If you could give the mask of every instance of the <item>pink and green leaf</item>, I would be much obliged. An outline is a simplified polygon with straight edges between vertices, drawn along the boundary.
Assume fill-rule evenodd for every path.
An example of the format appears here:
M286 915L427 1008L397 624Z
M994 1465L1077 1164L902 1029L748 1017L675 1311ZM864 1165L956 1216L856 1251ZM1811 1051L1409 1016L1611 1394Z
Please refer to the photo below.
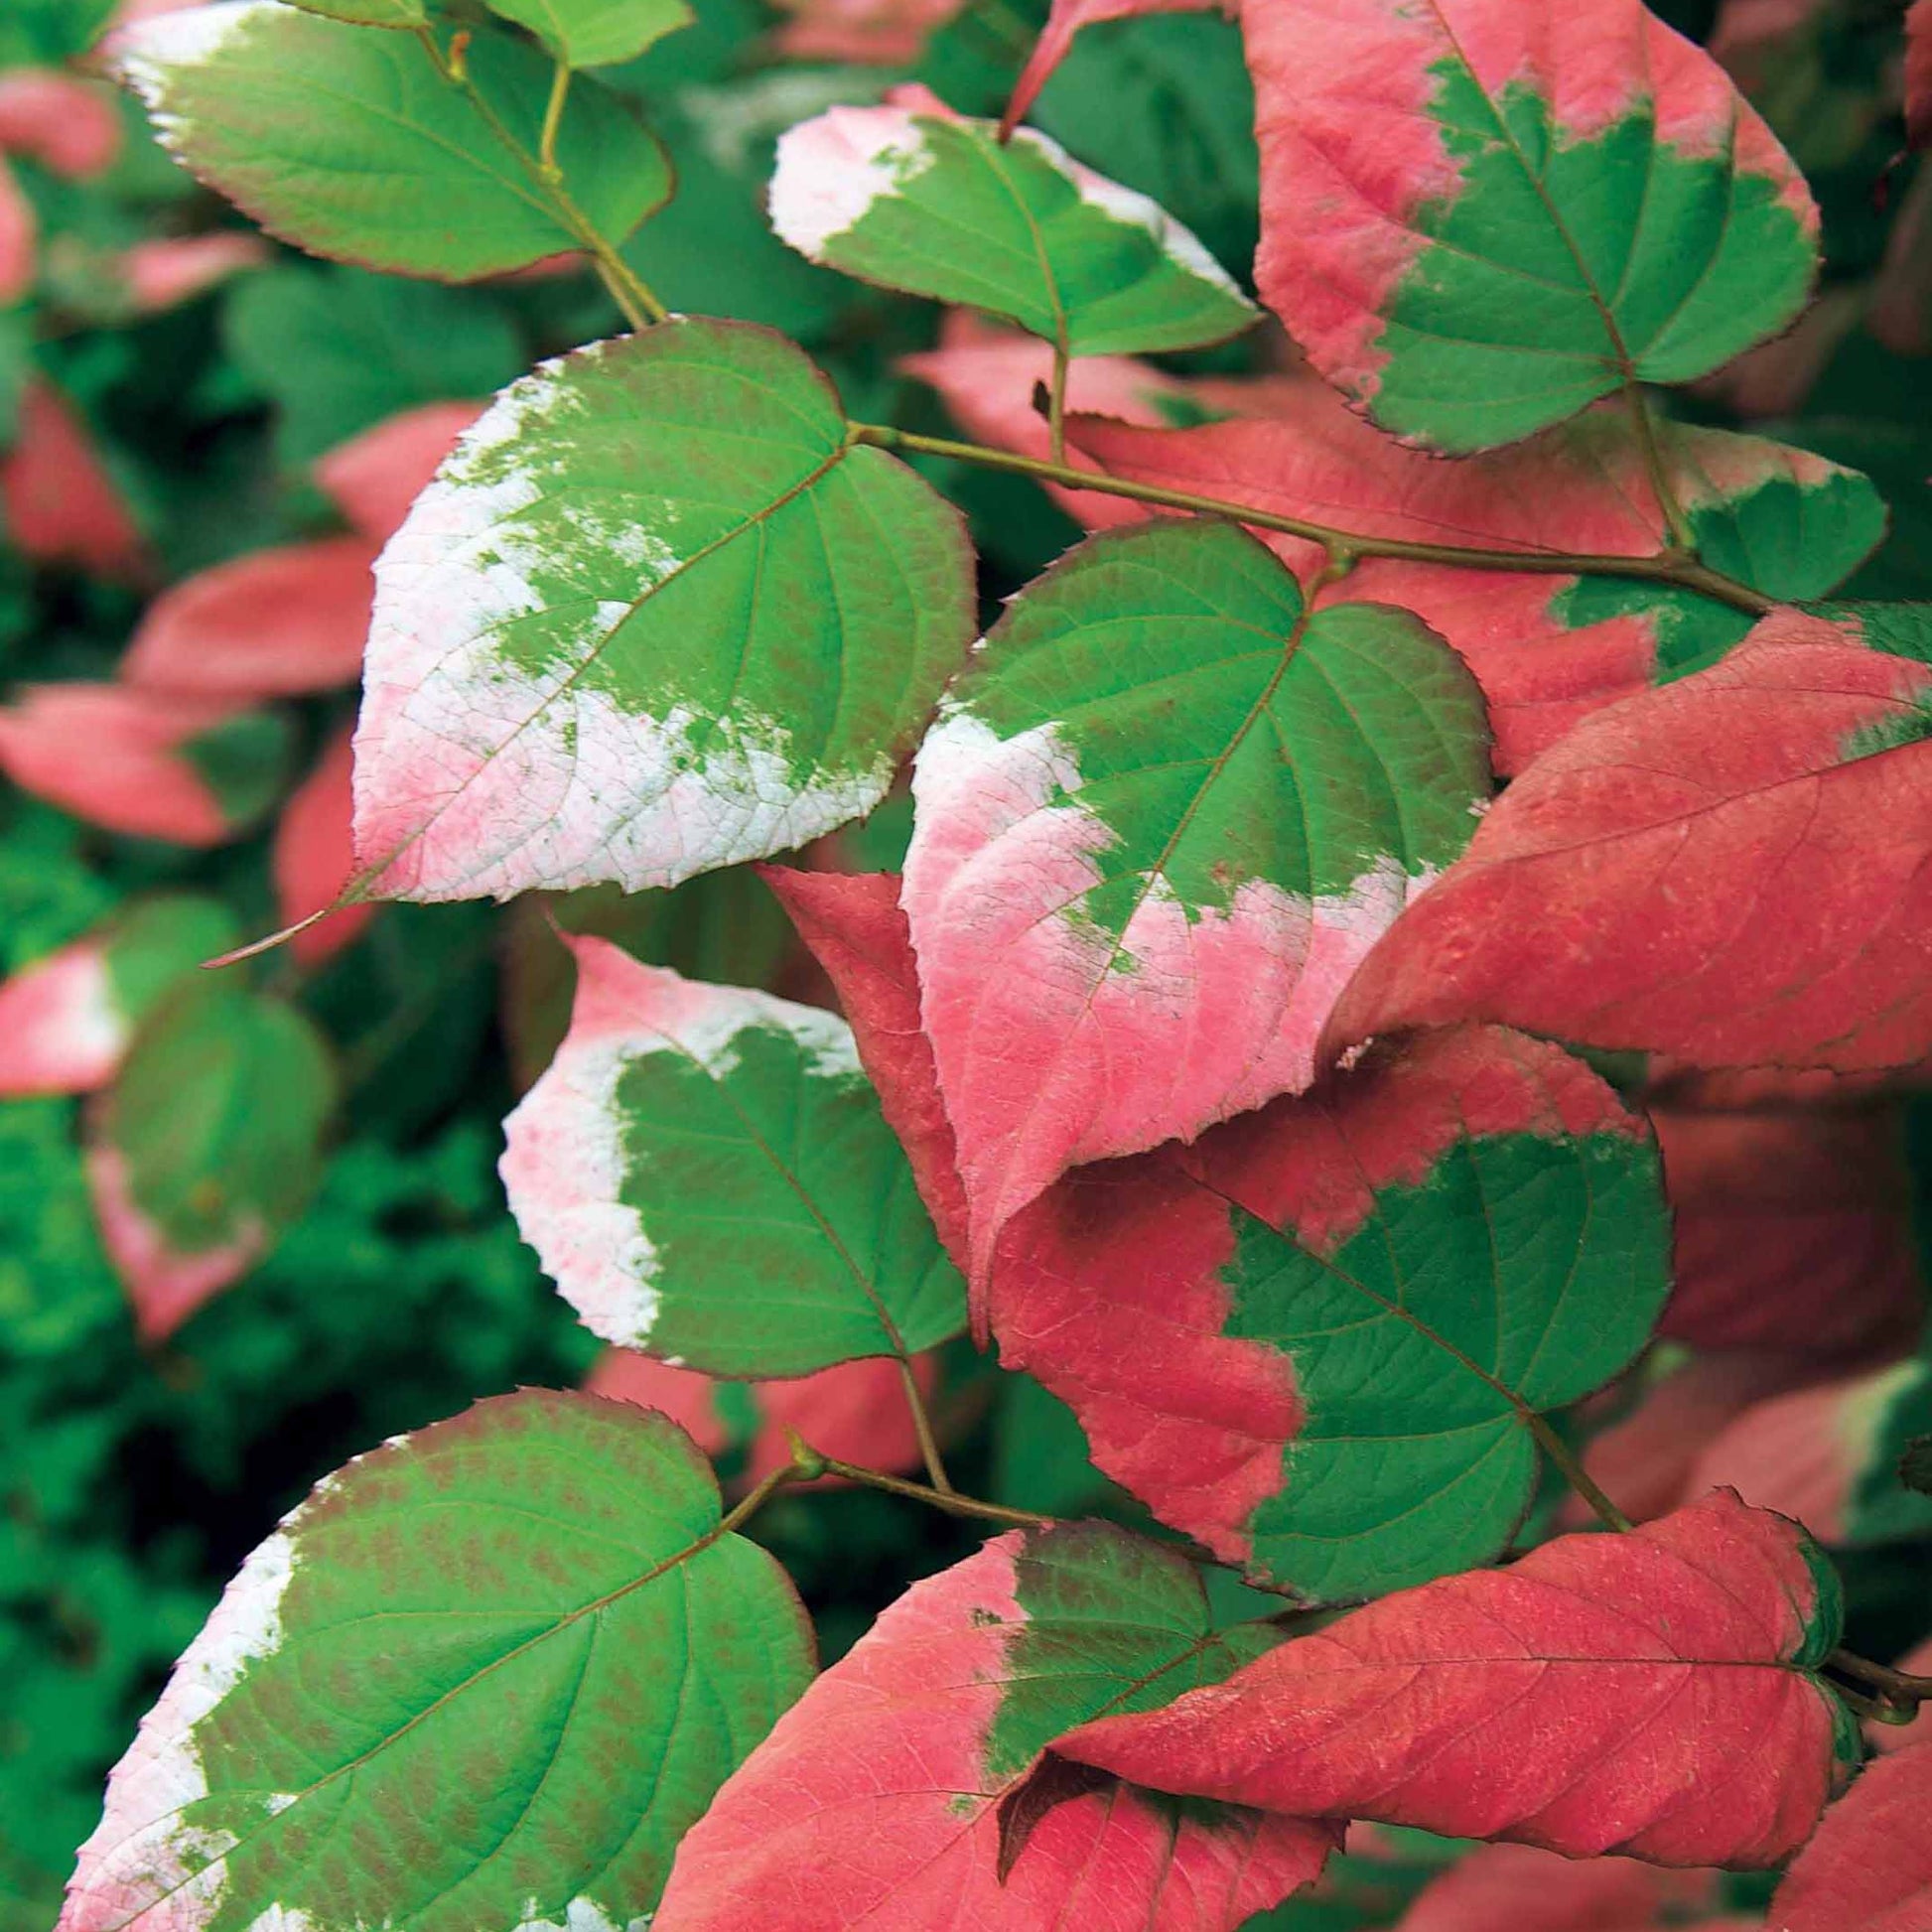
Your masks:
M1529 1507L1538 1471L1535 1418L1579 1399L1623 1369L1643 1347L1668 1289L1668 1232L1653 1147L1597 1076L1552 1046L1485 1029L1431 1035L1405 1053L1375 1056L1309 1095L1215 1129L1195 1146L1073 1172L1009 1225L995 1266L990 1312L1005 1362L1034 1373L1081 1418L1096 1463L1168 1521L1261 1581L1315 1598L1346 1598L1413 1584L1495 1556Z
M1199 1581L1185 1560L1104 1524L1010 1533L899 1598L846 1657L826 1672L730 1782L681 1848L656 1925L664 1932L759 1925L825 1932L860 1924L900 1932L946 1924L1036 1929L1072 1924L1095 1932L1229 1932L1317 1873L1336 1835L1332 1827L1217 1805L1177 1804L1104 1780L1062 1785L1043 1816L1026 1803L1044 1748L1059 1731L1107 1711L1150 1711L1189 1688L1216 1682L1278 1640L1267 1624L1214 1629Z
M464 61L475 94L448 82L415 33L380 33L268 0L215 0L131 26L115 37L112 64L145 102L160 139L197 177L228 198L272 234L318 255L457 283L525 266L580 243L510 145L536 153L552 69L537 50L487 27L470 30ZM560 131L556 158L571 178L583 218L616 242L669 197L673 179L663 150L619 97L586 81Z
M680 1836L811 1676L811 1641L802 1609L775 1560L738 1535L721 1536L718 1491L708 1464L673 1425L624 1403L525 1390L388 1444L328 1478L244 1565L111 1778L104 1820L82 1851L61 1926L72 1932L238 1932L267 1918L341 1932L406 1916L424 1932L548 1925L583 1932L648 1918Z
M616 881L631 892L797 846L869 811L879 800L972 637L971 565L957 513L893 457L852 444L834 391L801 352L771 332L743 323L676 320L549 362L505 391L461 442L380 559L356 770L357 854L377 897L456 898Z
M961 118L921 89L908 98L869 107L838 106L789 130L780 141L770 199L771 223L782 238L810 260L883 286L1002 316L1074 355L1180 349L1222 340L1254 322L1254 308L1194 236L1148 198L1093 173L1041 133L1026 128L1004 144L992 123Z
M1108 1717L1056 1741L1056 1751L1138 1781L1301 1817L1343 1816L1540 1846L1578 1859L1615 1852L1667 1865L1771 1866L1801 1846L1861 1748L1846 1709L1815 1672L1838 1642L1841 1608L1836 1578L1799 1526L1721 1492L1625 1535L1590 1533L1556 1539L1506 1569L1458 1576L1381 1599L1149 1715Z
M1863 644L1859 619L1826 620L1788 611L1766 618L1747 642L1716 666L1619 704L1585 722L1514 783L1484 819L1466 854L1372 953L1339 1003L1328 1035L1334 1049L1395 1029L1479 1018L1594 1046L1662 1051L1702 1066L1822 1066L1848 1071L1913 1064L1932 1051L1932 997L1922 967L1932 916L1932 747L1925 742L1932 668Z
M972 1278L983 1283L1000 1227L1071 1165L1154 1147L1311 1082L1314 1043L1346 979L1401 910L1465 845L1489 786L1480 700L1462 665L1417 619L1387 606L1351 605L1311 613L1294 579L1259 542L1230 526L1162 524L1090 539L1015 601L950 696L914 766L915 825L901 893L919 965L923 1013L972 1215Z
M1316 382L1271 379L1251 385L1242 416L1193 428L1153 430L1079 419L1071 435L1084 460L1117 476L1398 540L1520 551L1622 556L1656 555L1671 537L1626 411L1606 405L1519 446L1450 465L1378 435ZM1600 705L1707 666L1744 638L1752 620L1711 598L1643 581L1486 569L1370 556L1318 596L1318 602L1387 602L1415 612L1458 651L1481 684L1495 735L1497 770L1513 773ZM1664 469L1706 561L1769 597L1818 598L1839 586L1883 538L1887 512L1867 479L1813 455L1760 439L1660 421L1653 425ZM1260 531L1308 587L1327 563L1322 548ZM1117 520L1108 498L1090 493L1068 498L1075 515ZM1241 407L1231 384L1218 395Z
M503 1175L518 1226L587 1325L606 1340L724 1376L797 1376L863 1355L908 1356L954 1334L964 1323L963 1292L854 1050L850 1029L834 1015L748 990L703 985L637 962L608 940L574 938L579 977L571 1030L551 1066L507 1121Z
M1817 212L1800 173L1714 60L1632 0L1277 0L1245 11L1262 160L1261 291L1323 375L1380 424L1405 439L1453 452L1495 447L1561 420L1631 381L1685 382L1707 374L1794 320L1815 275Z

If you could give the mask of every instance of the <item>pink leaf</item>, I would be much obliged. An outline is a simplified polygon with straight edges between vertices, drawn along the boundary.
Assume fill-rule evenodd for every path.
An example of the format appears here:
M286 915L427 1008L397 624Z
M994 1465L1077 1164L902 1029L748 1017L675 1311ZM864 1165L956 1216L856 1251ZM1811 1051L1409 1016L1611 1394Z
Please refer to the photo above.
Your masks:
M80 1093L95 1090L110 1080L127 1046L133 1028L113 996L103 935L89 935L0 982L0 1096L13 1097L35 1094Z
M1721 1492L1626 1535L1592 1533L1557 1538L1506 1570L1469 1573L1386 1597L1312 1635L1286 1643L1228 1678L1146 1715L1106 1718L1057 1741L1059 1752L1144 1783L1302 1816L1353 1816L1461 1836L1509 1839L1584 1858L1616 1851L1667 1865L1773 1865L1804 1842L1841 1773L1843 1707L1811 1672L1839 1640L1836 1592L1822 1592L1823 1566L1797 1526Z
M929 1932L939 1927L1097 1932L1227 1932L1316 1874L1333 1840L1329 1827L1243 1813L1193 1818L1111 1782L1056 1804L1038 1818L1008 1873L1001 1874L1002 1809L1039 1764L1038 1747L1002 1746L1016 1701L1078 1697L1064 1681L1082 1665L1087 1633L1074 1628L1031 1646L1038 1613L1028 1583L1035 1549L1128 1542L1121 1532L1083 1524L1036 1541L1012 1532L898 1598L845 1658L822 1675L721 1792L682 1845L654 1924L662 1932L764 1926L789 1932ZM1106 1703L1113 1672L1090 1665L1093 1703ZM1096 1622L1110 1615L1109 1597L1098 1589L1086 1609Z
M1276 378L1252 385L1245 417L1183 430L1151 430L1082 419L1071 425L1072 439L1091 465L1117 476L1387 538L1517 551L1630 556L1655 554L1669 538L1625 412L1607 404L1520 445L1452 462L1399 444L1354 415L1323 383ZM1319 604L1385 602L1416 612L1457 650L1481 684L1489 710L1498 772L1513 774L1601 705L1648 688L1659 674L1660 632L1671 614L1665 604L1580 621L1566 609L1579 578L1471 569L1388 558L1365 558L1340 582L1318 592ZM1816 493L1848 474L1808 452L1716 431L1660 423L1657 434L1686 512L1717 511L1753 490L1780 483ZM1257 531L1311 589L1328 561L1324 548L1293 537ZM1082 492L1069 502L1072 513L1092 523L1098 496Z
M453 449L458 437L478 419L483 405L459 401L431 402L392 416L327 452L315 465L316 479L356 532L372 544L383 544L400 527L410 507Z
M900 358L897 367L935 389L962 430L974 440L1041 461L1050 458L1050 435L1046 421L1034 405L1035 387L1050 380L1052 345L1035 338L978 324L958 311L947 316L940 347ZM1079 356L1070 363L1066 392L1068 408L1092 419L1113 418L1152 429L1162 425L1161 399L1186 396L1185 384L1131 356ZM1149 510L1124 498L1048 484L1047 493L1069 515L1091 530L1144 520ZM1077 442L1069 442L1064 458L1074 469L1103 470Z
M184 753L193 741L243 713L235 701L166 694L107 684L68 683L21 686L12 705L0 710L0 771L23 789L107 830L194 846L217 845L234 832L212 789Z
M1924 1296L1908 1212L1910 1181L1904 1159L1902 1118L1897 1110L1788 1109L1750 1112L1693 1111L1653 1105L1650 1116L1664 1155L1667 1189L1675 1212L1676 1288L1658 1331L1669 1338L1712 1349L1766 1349L1839 1360L1902 1351L1911 1345L1923 1321Z
M372 547L360 537L342 537L268 549L206 570L167 590L150 606L119 668L123 680L149 689L247 699L308 693L350 683L359 675L373 598Z
M157 314L184 304L234 275L262 265L270 259L269 248L259 235L221 230L204 235L158 238L138 243L120 253L116 263L137 313Z
M1812 1065L1851 1070L1912 1064L1932 1050L1932 991L1922 966L1932 924L1932 746L1916 738L1932 675L1924 665L1862 647L1834 624L1788 612L1770 616L1732 655L1706 671L1629 699L1582 725L1512 785L1485 817L1466 853L1379 943L1340 1000L1327 1038L1335 1048L1393 1029L1478 1017L1587 1044L1669 1052L1701 1065Z
M1715 1902L1717 1874L1707 1871L1679 1872L1620 1858L1572 1861L1533 1847L1503 1844L1478 1847L1423 1889L1394 1932L1648 1932L1648 1928L1681 1922L1707 1923L1704 1910Z
M202 1305L245 1275L267 1250L270 1238L266 1228L247 1229L235 1242L187 1255L173 1250L163 1229L135 1201L122 1153L100 1138L87 1150L86 1169L103 1247L125 1286L141 1337L157 1342L173 1332Z
M26 155L58 175L78 180L97 176L112 166L121 149L123 131L112 92L104 86L48 70L21 68L0 75L0 152Z
M4 160L0 160L0 306L10 306L21 301L32 291L37 273L39 225L34 207Z
M336 902L352 872L351 836L352 727L345 727L331 740L309 775L284 804L271 854L279 916L285 926L293 926ZM378 909L372 902L344 907L295 933L289 942L292 955L305 966L316 966L353 942Z
M1925 1825L1932 1808L1932 1747L1918 1743L1867 1767L1848 1795L1828 1811L1813 1840L1798 1857L1773 1899L1768 1923L1777 1932L1921 1932L1932 1919L1932 1837Z
M1633 1410L1589 1440L1585 1457L1586 1469L1611 1499L1636 1521L1668 1514L1698 1492L1692 1476L1707 1447L1731 1421L1757 1403L1819 1379L1801 1357L1740 1352L1698 1357L1681 1365L1644 1392ZM1563 1519L1568 1527L1585 1527L1596 1519L1580 1496L1565 1504Z
M1692 1470L1688 1486L1693 1492L1718 1483L1733 1487L1750 1503L1798 1519L1818 1538L1834 1545L1852 1538L1856 1492L1872 1467L1884 1426L1898 1394L1918 1378L1918 1363L1909 1361L1860 1375L1777 1394L1743 1411L1711 1441Z
M1217 4L1217 0L1052 0L1048 21L1035 44L1015 86L1003 122L1003 136L1025 118L1041 89L1069 51L1074 38L1082 28L1106 20L1160 12L1200 11ZM1226 12L1235 12L1239 0L1218 0Z
M962 1263L967 1249L967 1211L953 1132L939 1092L931 1046L921 1028L916 968L897 876L809 873L765 865L759 869L832 983L888 1122L907 1154L920 1194L950 1255Z
M840 1363L805 1377L746 1384L759 1416L738 1481L745 1488L791 1460L790 1430L829 1457L891 1471L912 1471L921 1465L922 1455L897 1361L878 1357ZM736 1446L733 1430L718 1404L719 1379L699 1371L672 1365L630 1349L608 1348L583 1386L589 1391L660 1411L684 1429L707 1454L717 1456ZM937 1358L929 1351L913 1357L913 1372L922 1396L929 1396L937 1381ZM822 1484L842 1487L843 1478L827 1477Z
M1370 1219L1379 1189L1426 1180L1442 1152L1465 1137L1523 1132L1552 1138L1638 1131L1608 1088L1584 1066L1552 1046L1481 1028L1428 1035L1403 1057L1383 1058L1301 1099L1286 1099L1210 1131L1191 1149L1177 1147L1073 1172L1008 1225L992 1282L991 1317L1006 1365L1031 1371L1079 1415L1096 1465L1228 1563L1253 1562L1256 1511L1294 1479L1289 1448L1307 1415L1291 1354L1229 1331L1238 1209L1329 1253Z
M914 64L931 33L959 14L964 0L774 0L785 19L772 37L777 52L792 60L897 67Z
M9 541L25 556L39 563L72 565L109 580L140 577L146 565L145 546L123 497L105 468L86 428L65 399L49 383L30 379L21 396L19 429L13 446L0 459L0 508Z

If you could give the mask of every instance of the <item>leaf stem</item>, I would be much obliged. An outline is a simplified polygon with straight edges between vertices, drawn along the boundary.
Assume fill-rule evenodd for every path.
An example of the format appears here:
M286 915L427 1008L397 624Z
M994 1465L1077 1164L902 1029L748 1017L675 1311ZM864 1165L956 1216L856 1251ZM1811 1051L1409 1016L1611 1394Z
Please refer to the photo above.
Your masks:
M1620 1532L1629 1531L1633 1526L1631 1520L1607 1495L1588 1473L1577 1455L1543 1415L1533 1410L1524 1410L1528 1427L1545 1453L1570 1485L1591 1508L1608 1528Z
M1049 451L1052 463L1065 467L1065 407L1070 358L1063 341L1054 345L1048 404Z
M668 310L621 257L613 243L587 218L570 194L561 169L553 160L531 155L503 123L469 74L457 51L463 35L446 54L427 25L414 32L445 81L463 90L482 119L521 167L563 227L589 257L633 333L667 318ZM553 117L560 124L569 72L560 67L561 80L553 83L543 136L546 154L554 147Z
M970 1497L948 1488L943 1490L810 1451L824 1471L861 1485L925 1503L953 1514L969 1516L1013 1526L1043 1529L1054 1527L1056 1519L1029 1511L1016 1509Z
M1511 573L1601 576L1655 583L1696 593L1755 617L1777 608L1775 600L1675 550L1644 556L1506 550L1383 537L1353 531L1227 500L1112 477L977 445L867 423L852 423L848 432L851 441L889 450L929 455L1029 477L1073 490L1089 490L1292 535L1354 558L1379 557Z
M556 142L572 78L572 69L566 62L559 60L556 65L540 137L539 162L545 174L556 183L562 183L562 173L556 159Z
M1642 388L1633 375L1626 374L1623 393L1633 432L1652 491L1663 517L1674 548L1688 558L1696 557L1696 536L1678 499L1666 469Z
M900 1353L897 1360L922 1460L932 1487L939 1492L950 1495L956 1493L944 1466L928 1408L919 1387L909 1358Z
M1932 1700L1932 1677L1905 1673L1873 1662L1840 1647L1827 1660L1828 1666L1842 1674L1860 1679L1879 1691L1887 1703L1916 1705Z
M800 1460L795 1443L793 1459L770 1471L742 1498L722 1519L717 1527L684 1555L689 1556L739 1529L761 1509L778 1490L794 1482L808 1479L820 1472L805 1461Z

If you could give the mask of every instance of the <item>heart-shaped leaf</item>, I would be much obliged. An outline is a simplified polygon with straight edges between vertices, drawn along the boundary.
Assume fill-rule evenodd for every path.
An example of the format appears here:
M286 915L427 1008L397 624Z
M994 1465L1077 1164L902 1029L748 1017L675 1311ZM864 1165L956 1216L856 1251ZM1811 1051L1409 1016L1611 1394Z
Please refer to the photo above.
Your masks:
M535 160L551 82L551 67L533 48L486 28L467 34L467 88L449 81L414 34L377 33L268 0L216 0L131 26L115 39L114 66L146 102L162 141L185 165L277 236L317 254L396 272L458 282L510 270L581 244L585 235L562 216ZM555 151L583 220L609 241L619 241L667 199L673 182L662 149L618 96L587 81L576 90Z
M902 897L919 963L924 1017L972 1209L973 1279L982 1279L1000 1226L1070 1165L1144 1149L1310 1084L1316 1036L1346 977L1413 896L1465 845L1489 784L1480 696L1455 656L1414 617L1387 607L1352 604L1311 614L1293 578L1258 541L1231 526L1166 523L1091 539L1015 601L957 686L916 759L914 827Z
M325 1482L244 1565L109 1781L105 1818L80 1854L63 1932L238 1932L266 1915L336 1932L407 1918L422 1932L621 1926L649 1918L679 1837L811 1676L809 1626L782 1570L759 1548L721 1529L711 1468L674 1425L628 1404L531 1390L493 1400L358 1458Z
M1217 384L1213 399L1254 413L1190 429L1148 430L1081 418L1070 429L1075 449L1113 475L1392 539L1516 551L1653 557L1671 541L1628 412L1608 403L1519 446L1451 464L1393 442L1349 411L1324 384L1270 378L1245 392ZM1754 620L1713 598L1653 582L1562 572L1510 572L1369 556L1317 601L1384 601L1415 612L1456 649L1481 683L1496 741L1496 769L1513 774L1601 704L1706 667L1743 639ZM1661 421L1652 426L1662 465L1705 562L1775 599L1816 598L1838 587L1883 538L1886 507L1866 478L1808 453L1761 439ZM1309 587L1328 565L1325 549L1293 537L1259 532ZM1082 520L1117 522L1118 500L1090 492L1068 498Z
M861 1355L909 1356L957 1332L964 1322L963 1293L856 1056L849 1028L834 1015L747 990L703 985L637 962L606 940L573 938L579 976L571 1031L552 1065L506 1123L505 1182L519 1226L588 1325L604 1339L716 1374L795 1377Z
M460 444L380 559L356 765L357 854L377 897L455 898L614 880L634 891L802 844L875 806L973 635L972 570L958 515L906 468L878 450L851 445L836 395L803 354L772 332L748 324L683 319L570 354L510 386Z
M893 288L1001 315L1074 355L1183 348L1221 340L1250 325L1256 312L1197 239L1150 200L1079 165L1047 137L1028 128L1002 144L992 123L963 119L930 97L917 103L835 107L782 137L771 192L771 222L782 238L814 262Z
M1792 321L1807 296L1816 265L1817 211L1798 170L1714 60L1632 0L1271 0L1244 13L1262 158L1261 291L1323 375L1398 436L1449 451L1482 449L1523 437L1635 380L1679 383L1704 375Z

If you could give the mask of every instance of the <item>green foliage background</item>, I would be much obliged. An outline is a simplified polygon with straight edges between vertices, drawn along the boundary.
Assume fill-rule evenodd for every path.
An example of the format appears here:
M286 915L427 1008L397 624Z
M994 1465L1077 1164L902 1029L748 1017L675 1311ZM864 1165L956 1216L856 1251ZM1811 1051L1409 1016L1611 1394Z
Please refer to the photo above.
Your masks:
M93 1228L69 1101L0 1104L0 1932L40 1932L98 1807L101 1777L231 1569L315 1478L375 1442L521 1383L574 1384L596 1351L510 1225L493 1169L517 1071L540 1067L561 1024L563 985L526 918L479 906L396 906L357 945L299 986L274 956L252 970L296 996L341 1049L346 1092L319 1195L270 1258L159 1348L143 1351ZM202 232L234 218L155 150L130 107L126 153L108 177L81 186L18 165L48 244L39 299L0 318L0 434L30 369L54 377L93 425L170 577L331 526L306 468L320 453L398 410L438 398L485 396L538 358L615 329L616 311L589 276L453 290L325 265L292 254L178 311L135 323L120 312L104 258L145 235ZM775 64L759 0L698 0L699 24L604 77L646 104L681 177L678 197L629 246L673 309L763 320L803 343L839 383L854 414L946 433L938 403L892 372L896 356L930 345L933 314L808 266L769 234L759 203L777 133L831 101L872 99L895 78L921 77L963 111L997 111L1045 9L1039 0L978 0L934 38L915 74ZM1199 14L1111 24L1085 34L1035 117L1086 163L1156 198L1231 265L1252 258L1258 203L1247 81L1233 28ZM1758 92L1826 204L1830 291L1861 289L1878 269L1890 219L1873 199L1898 132L1880 84L1895 9L1841 0L1776 61ZM207 856L111 837L11 792L0 795L0 967L11 970L84 930L137 890L183 884L221 895L250 931L274 924L264 835ZM1771 432L1871 472L1894 505L1894 538L1853 589L1863 596L1932 596L1932 363L1899 356L1856 326L1831 355L1803 416ZM908 1582L965 1554L976 1535L887 1496L852 1492L780 1500L757 1526L795 1574L833 1656ZM1068 1414L1023 1377L994 1386L969 1349L956 1346L945 1403L965 1486L1006 1503L1057 1511L1113 1506ZM584 895L560 916L704 976L808 988L780 915L741 875L635 900ZM0 679L107 676L140 611L133 594L31 566L0 541ZM971 511L988 610L1073 540L1073 526L1022 481L946 471L936 479ZM1932 1570L1924 1542L1850 1559L1858 1647L1884 1657L1919 1635ZM0 66L57 62L86 47L106 10L97 0L16 0L0 25ZM1402 1866L1383 1863L1269 1918L1300 1932L1390 1924L1410 1888ZM906 830L897 802L851 840L854 864L895 864ZM1249 367L1252 342L1170 361L1189 370ZM346 702L303 706L304 744L320 746ZM1701 33L1714 10L1691 2L1664 10ZM1446 1854L1417 1837L1416 1882ZM496 1023L507 986L518 1024Z

